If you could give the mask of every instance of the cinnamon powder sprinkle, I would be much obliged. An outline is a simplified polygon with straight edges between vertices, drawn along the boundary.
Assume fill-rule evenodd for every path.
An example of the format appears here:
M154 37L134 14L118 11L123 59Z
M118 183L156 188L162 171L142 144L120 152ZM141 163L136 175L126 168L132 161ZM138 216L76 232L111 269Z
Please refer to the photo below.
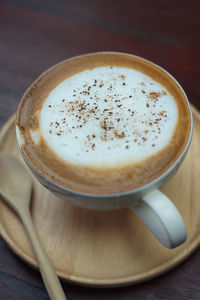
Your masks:
M120 134L116 132L115 135L117 137L120 139L125 137L125 133L123 132L120 133Z
M163 91L158 92L154 91L149 92L144 90L146 85L143 81L139 83L140 87L136 89L130 90L133 95L120 93L114 93L115 83L111 84L103 81L95 79L92 84L85 84L73 91L70 101L61 98L60 101L65 103L58 112L67 113L69 112L76 123L69 125L66 122L65 114L62 114L62 121L64 131L61 130L60 123L56 121L50 123L49 132L59 136L72 131L76 133L76 128L82 128L86 126L90 119L95 121L95 126L100 126L100 132L97 138L105 141L109 141L126 138L125 145L126 150L131 147L126 143L135 141L134 142L140 145L144 144L148 139L148 132L154 133L153 143L160 133L159 122L166 121L168 116L165 110L160 109L160 112L154 113L153 107L157 105L158 98L167 93ZM134 100L128 100L128 98L133 98L136 102L138 97L134 98L136 92L142 93L142 98L147 101L144 105L148 108L151 107L153 109L145 110L143 114L144 118L139 119L140 124L146 124L137 131L133 121L136 117L137 121L138 114L137 110L133 111L131 108L132 105L128 105ZM84 150L87 152L93 150L97 147L95 143L96 134L92 134L85 137L85 143L89 148ZM104 86L109 88L102 101L105 103L103 109L99 103L100 99L98 96L98 91L92 87L96 86L98 89ZM126 84L124 74L121 77L121 83L124 87ZM131 126L131 131L129 135L126 134L127 130ZM78 139L78 135L73 138ZM154 143L150 146L155 147ZM154 89L153 85L150 89ZM121 143L125 143L123 139ZM120 140L116 144L120 144ZM74 100L73 97L77 97ZM96 122L97 119L100 122ZM84 129L82 134L84 135ZM120 110L125 107L125 109Z
M161 92L150 92L147 97L152 100L155 100L160 97L167 94L165 93L167 92L163 91Z

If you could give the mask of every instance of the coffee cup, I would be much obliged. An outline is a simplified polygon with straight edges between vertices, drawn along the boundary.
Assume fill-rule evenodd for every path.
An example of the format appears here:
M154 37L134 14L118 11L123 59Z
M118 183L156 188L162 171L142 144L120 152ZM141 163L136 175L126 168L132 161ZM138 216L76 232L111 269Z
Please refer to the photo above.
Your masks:
M42 185L55 194L80 207L97 210L111 210L129 208L138 216L161 243L168 248L175 248L186 240L186 230L182 217L170 199L159 190L176 173L186 154L191 143L193 128L193 119L188 99L179 83L166 71L152 62L130 54L111 52L101 52L79 56L63 61L44 72L26 91L19 105L16 118L16 135L21 154L30 169Z

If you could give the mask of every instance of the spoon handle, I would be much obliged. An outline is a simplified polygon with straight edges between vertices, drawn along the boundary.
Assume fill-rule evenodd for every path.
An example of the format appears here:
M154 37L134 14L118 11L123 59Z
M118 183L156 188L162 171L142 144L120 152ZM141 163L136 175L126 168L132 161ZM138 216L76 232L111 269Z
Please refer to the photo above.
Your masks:
M42 277L49 295L51 300L67 300L67 299L61 286L60 282L56 273L40 241L33 224L31 216L29 211L26 211L26 214L21 214L21 218L28 235L29 238L31 242L33 250L39 266Z

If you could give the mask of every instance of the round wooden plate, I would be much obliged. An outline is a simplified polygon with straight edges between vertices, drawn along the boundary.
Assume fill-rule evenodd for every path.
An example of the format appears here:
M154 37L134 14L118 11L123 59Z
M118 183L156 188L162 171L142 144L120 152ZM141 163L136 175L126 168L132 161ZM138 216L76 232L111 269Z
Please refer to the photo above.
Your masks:
M147 280L163 273L177 265L192 253L200 243L200 187L199 183L200 173L200 114L193 106L194 122L194 134L191 147L182 166L174 178L162 189L173 201L182 215L186 225L188 234L187 242L175 249L169 250L162 246L152 235L139 219L129 209L111 212L101 212L89 211L72 206L65 201L54 196L33 179L34 184L31 209L33 220L41 240L55 268L58 275L62 278L79 284L101 286L114 286L126 285ZM11 210L0 199L0 233L9 245L20 257L33 266L37 266L30 244L26 236L22 225L15 213ZM12 153L20 158L15 135L14 115L4 126L0 134L0 153Z

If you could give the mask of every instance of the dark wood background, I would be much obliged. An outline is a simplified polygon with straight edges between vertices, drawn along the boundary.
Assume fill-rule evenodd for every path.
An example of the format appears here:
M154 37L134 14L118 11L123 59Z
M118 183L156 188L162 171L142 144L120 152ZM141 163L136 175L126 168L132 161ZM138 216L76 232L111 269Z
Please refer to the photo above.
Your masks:
M185 1L177 0L170 1L154 0L106 0L68 0L0 0L0 127L14 113L22 95L26 89L37 76L47 68L56 63L69 57L84 53L105 50L122 51L138 55L153 61L168 70L182 85L191 103L200 109L200 0ZM127 300L131 299L140 300L200 300L200 253L198 249L194 254L179 266L166 274L145 283L134 285L128 287L107 289L98 289L79 287L63 282L64 289L69 300L81 299L86 300ZM49 299L38 272L29 267L15 255L0 237L0 300L38 300Z

